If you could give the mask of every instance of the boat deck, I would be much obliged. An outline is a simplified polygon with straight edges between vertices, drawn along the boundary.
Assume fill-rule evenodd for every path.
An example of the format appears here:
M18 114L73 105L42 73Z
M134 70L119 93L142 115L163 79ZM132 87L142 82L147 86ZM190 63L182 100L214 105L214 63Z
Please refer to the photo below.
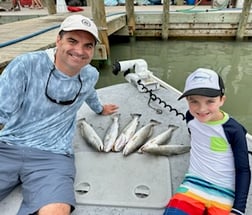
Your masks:
M189 161L189 153L171 156L169 157L135 153L123 157L122 152L111 152L107 153L101 152L97 152L84 141L77 129L74 140L74 147L76 154L76 161L77 175L75 187L77 204L76 210L71 214L76 215L86 214L93 215L162 215L166 204L170 196L174 192L181 182L188 167ZM97 92L102 102L107 103L113 103L119 105L120 122L120 130L122 130L132 118L130 115L136 113L142 114L140 118L138 129L145 125L152 119L156 120L162 124L154 127L153 137L165 130L169 124L173 124L179 127L173 134L169 144L172 145L189 144L189 136L185 121L183 121L180 115L176 116L176 112L170 110L168 106L165 108L164 103L160 104L156 101L152 101L148 104L150 93L139 93L135 87L127 83L123 83L100 89ZM101 138L105 136L106 131L111 122L111 116L100 116L91 111L85 103L80 109L77 115L77 119L81 119L85 117L86 121L91 124ZM186 101L178 101L177 99L180 94L172 88L168 89L162 88L157 91L153 91L161 100L175 108L178 112L183 113L187 108ZM0 202L1 215L15 215L22 201L21 189L19 187L8 196ZM250 215L252 210L252 186L250 190L246 215ZM139 197L135 192L144 193L144 195ZM252 157L250 154L250 164L252 165ZM162 110L162 113L155 110L157 109Z

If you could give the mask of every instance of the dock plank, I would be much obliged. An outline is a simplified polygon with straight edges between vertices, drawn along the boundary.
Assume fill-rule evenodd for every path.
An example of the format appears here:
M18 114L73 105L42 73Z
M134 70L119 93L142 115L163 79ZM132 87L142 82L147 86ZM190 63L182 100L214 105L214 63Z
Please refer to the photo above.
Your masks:
M55 45L56 38L61 22L72 13L63 13L38 17L19 21L10 23L2 24L0 30L0 68L4 67L15 57L21 54L32 51L45 49L49 47L54 47ZM126 25L126 20L125 13L122 13L115 16L108 16L107 19L108 26L107 27L108 35L110 35L117 31ZM79 12L74 14L81 14L88 17L92 18L91 7L85 7L84 11ZM97 59L103 59L101 51L105 49L101 45L97 47L96 53L98 53ZM119 8L122 11L126 9L123 7L119 7L114 9L110 8L109 7L109 11L113 13ZM20 41L23 38L28 38L28 39ZM13 40L18 42L12 44Z
M1 25L0 35L5 35L0 37L0 44L7 43L12 40L16 40L23 37L28 37L28 39L0 48L0 68L5 66L15 57L21 54L31 51L39 50L54 46L55 44L56 37L60 24L64 18L64 16L60 16L46 17L42 17L34 19L25 20L17 22L6 24ZM45 29L49 29L55 27L51 30L49 30L44 33L32 37L33 33L39 32Z

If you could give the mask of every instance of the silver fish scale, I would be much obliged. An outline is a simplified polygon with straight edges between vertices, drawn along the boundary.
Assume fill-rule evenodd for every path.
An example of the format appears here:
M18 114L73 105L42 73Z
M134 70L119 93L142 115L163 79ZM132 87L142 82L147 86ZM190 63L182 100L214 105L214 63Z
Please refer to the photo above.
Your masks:
M124 148L123 151L123 155L128 155L137 149L142 145L143 145L146 140L152 135L153 131L153 127L161 123L154 120L151 120L151 121L136 132L128 142Z
M111 151L118 135L119 129L119 120L120 114L117 114L113 116L112 119L113 120L111 124L108 128L105 135L104 139L103 143L104 141L104 151L107 152Z
M131 115L133 118L124 128L118 138L117 138L113 147L113 151L121 151L125 146L129 140L134 134L136 130L139 123L139 119L141 116L141 114L131 114Z
M104 145L103 147L103 143L101 139L90 124L87 123L85 119L80 119L82 120L79 120L80 131L81 135L86 142L94 148L99 151L103 151Z

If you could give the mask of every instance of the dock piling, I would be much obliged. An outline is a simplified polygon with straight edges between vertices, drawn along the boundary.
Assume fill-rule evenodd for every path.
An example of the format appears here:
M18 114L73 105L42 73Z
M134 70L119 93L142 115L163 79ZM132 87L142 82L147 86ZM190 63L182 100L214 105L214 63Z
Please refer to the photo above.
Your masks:
M243 40L244 38L245 33L248 20L248 19L250 12L252 1L252 0L245 0L243 4L243 7L242 12L240 16L239 23L236 36L236 40L239 41Z
M126 0L126 5L125 3L126 8L127 20L127 24L129 32L129 35L132 36L135 34L136 25L135 21L134 6L134 0Z
M168 39L169 31L169 18L170 4L170 0L164 0L163 3L163 7L162 22L162 39L166 40Z
M48 14L52 15L50 14L56 14L56 6L54 1L49 0L45 0L46 5L48 12Z
M95 0L97 1L92 1L92 13L93 19L97 26L99 31L99 37L101 41L101 43L105 45L107 55L106 58L110 56L110 48L108 36L107 30L108 30L106 18L105 8L104 1L102 0ZM98 49L101 50L103 49Z

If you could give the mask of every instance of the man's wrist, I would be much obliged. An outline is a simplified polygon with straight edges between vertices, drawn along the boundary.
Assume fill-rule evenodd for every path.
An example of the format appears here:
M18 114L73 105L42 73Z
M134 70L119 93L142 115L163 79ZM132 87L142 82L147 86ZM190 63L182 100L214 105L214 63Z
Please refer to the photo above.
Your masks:
M101 115L102 115L103 111L103 106L101 111L96 114Z

